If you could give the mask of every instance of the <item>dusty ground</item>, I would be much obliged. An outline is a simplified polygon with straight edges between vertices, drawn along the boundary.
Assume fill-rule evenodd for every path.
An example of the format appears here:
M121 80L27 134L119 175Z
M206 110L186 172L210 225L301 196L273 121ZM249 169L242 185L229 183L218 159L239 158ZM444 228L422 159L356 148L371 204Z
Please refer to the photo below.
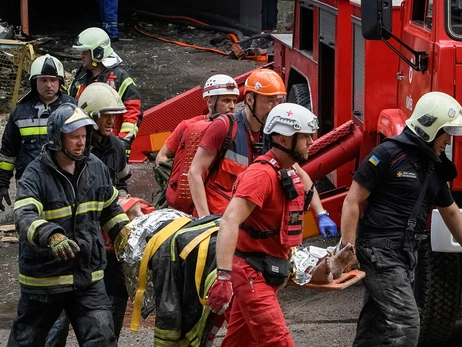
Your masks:
M124 66L131 73L143 96L143 104L146 109L197 85L202 85L209 76L215 73L224 73L236 76L253 68L256 64L252 62L232 60L220 55L172 45L141 36L127 25L121 33L122 40L114 44L114 48L124 60ZM363 288L360 283L341 292L319 292L297 287L288 287L280 292L280 302L296 345L302 347L350 347L354 337L355 325L362 302ZM0 347L5 346L11 323L15 316L19 290L17 279L17 244L5 244L0 246L0 294ZM192 43L206 45L216 34L192 29L176 27L167 23L158 23L148 29L171 38L175 37L187 39ZM156 189L153 179L151 163L133 165L134 176L130 183L130 188L133 194L143 197L149 201ZM73 38L80 32L63 26L59 33L44 32L43 35L53 39L41 48L53 54L70 55L74 54L69 48ZM126 326L123 330L119 346L153 346L153 331L150 327L151 322L137 334L130 332ZM61 59L68 71L78 66L78 60ZM460 334L454 337L454 343L446 346L460 346ZM71 334L67 346L78 346ZM225 331L220 331L215 345L218 346ZM324 241L317 240L316 244L323 247L327 245ZM8 213L0 213L0 224ZM225 49L223 44L218 48Z

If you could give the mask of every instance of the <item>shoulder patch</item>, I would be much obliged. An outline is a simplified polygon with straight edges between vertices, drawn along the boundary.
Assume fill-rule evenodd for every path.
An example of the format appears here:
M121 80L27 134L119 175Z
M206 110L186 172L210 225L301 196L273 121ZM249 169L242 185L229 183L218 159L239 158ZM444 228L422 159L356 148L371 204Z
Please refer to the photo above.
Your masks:
M372 155L369 160L369 162L373 164L375 166L377 166L379 164L380 160L379 158L374 155Z

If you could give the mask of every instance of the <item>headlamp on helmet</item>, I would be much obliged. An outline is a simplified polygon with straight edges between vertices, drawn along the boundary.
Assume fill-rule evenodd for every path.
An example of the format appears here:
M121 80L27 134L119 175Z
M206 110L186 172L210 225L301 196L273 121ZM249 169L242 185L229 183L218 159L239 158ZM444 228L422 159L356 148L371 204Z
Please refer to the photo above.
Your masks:
M270 111L264 127L264 133L269 135L275 133L287 136L291 136L297 133L301 133L314 134L319 129L317 117L309 110L300 105L292 103L284 103L276 106Z
M221 74L211 76L204 85L203 92L203 98L211 96L228 95L232 95L239 96L240 93L236 81L231 77L227 75Z

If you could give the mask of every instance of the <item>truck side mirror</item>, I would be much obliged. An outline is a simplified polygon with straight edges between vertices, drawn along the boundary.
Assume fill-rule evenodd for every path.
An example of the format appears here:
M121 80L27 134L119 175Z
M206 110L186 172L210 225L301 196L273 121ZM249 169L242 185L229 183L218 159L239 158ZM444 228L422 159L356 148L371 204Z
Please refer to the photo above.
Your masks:
M361 2L361 16L362 34L365 39L374 40L388 39L392 36L390 34L392 31L392 0L366 0Z

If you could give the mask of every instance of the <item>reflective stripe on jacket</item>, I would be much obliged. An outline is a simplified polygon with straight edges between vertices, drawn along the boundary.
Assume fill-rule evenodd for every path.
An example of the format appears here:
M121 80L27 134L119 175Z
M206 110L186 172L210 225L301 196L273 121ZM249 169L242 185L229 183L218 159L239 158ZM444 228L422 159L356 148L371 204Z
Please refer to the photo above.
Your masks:
M27 166L31 161L38 157L44 144L47 142L47 132L46 128L48 116L63 103L69 102L75 104L77 100L60 92L57 100L52 103L46 109L44 104L37 98L33 92L29 92L25 97L20 100L15 108L10 115L3 134L0 152L0 186L8 186L14 170L16 170L16 179L19 179Z
M103 278L102 271L106 265L106 257L101 228L114 240L120 231L128 222L128 218L117 203L118 193L111 183L107 167L92 154L82 164L82 168L76 171L75 184L71 183L68 177L57 168L50 156L50 152L44 150L40 156L29 164L18 184L17 196L14 206L15 225L20 237L19 254L20 281L22 290L33 293L47 294L85 288L92 283ZM62 233L79 244L80 250L74 259L66 261L58 261L53 255L48 245L48 239L52 233Z
M139 93L133 80L127 72L119 66L115 66L110 68L106 68L98 75L94 78L91 72L85 69L81 68L77 71L75 78L69 87L68 91L69 95L73 96L78 99L86 86L94 82L102 82L108 84L116 90L121 98L127 110L122 117L116 117L115 121L114 134L128 143L131 143L135 138L142 120L141 100Z

